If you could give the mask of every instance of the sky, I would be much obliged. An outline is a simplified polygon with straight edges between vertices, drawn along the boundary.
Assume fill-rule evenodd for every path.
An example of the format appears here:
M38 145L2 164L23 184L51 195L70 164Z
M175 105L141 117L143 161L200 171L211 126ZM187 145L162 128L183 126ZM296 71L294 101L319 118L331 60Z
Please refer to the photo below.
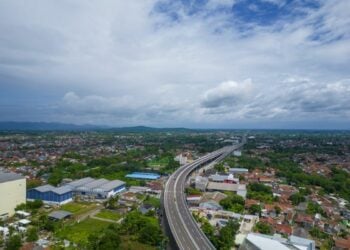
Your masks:
M1 0L0 5L0 121L35 121L104 125L119 127L141 125L162 127L217 128L271 128L350 129L350 0L175 0L103 0L99 1L81 0L31 0Z

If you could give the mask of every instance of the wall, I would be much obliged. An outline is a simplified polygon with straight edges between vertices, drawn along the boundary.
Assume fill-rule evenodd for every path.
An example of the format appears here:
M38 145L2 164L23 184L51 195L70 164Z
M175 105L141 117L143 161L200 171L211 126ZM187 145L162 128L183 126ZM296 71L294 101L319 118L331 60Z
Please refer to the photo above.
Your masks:
M20 204L26 202L26 179L24 178L22 179L16 180L0 183L0 217L5 214L8 214L8 216L12 216L15 212L15 207Z

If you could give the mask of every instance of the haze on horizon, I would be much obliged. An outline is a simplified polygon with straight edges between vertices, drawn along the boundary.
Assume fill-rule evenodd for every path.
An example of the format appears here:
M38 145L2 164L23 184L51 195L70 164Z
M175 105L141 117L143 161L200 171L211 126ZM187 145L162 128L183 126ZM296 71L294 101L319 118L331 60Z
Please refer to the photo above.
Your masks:
M162 127L231 128L311 128L350 129L350 1L314 0L151 0L60 1L44 0L24 1L3 0L0 4L0 121L37 121L120 126L144 125Z

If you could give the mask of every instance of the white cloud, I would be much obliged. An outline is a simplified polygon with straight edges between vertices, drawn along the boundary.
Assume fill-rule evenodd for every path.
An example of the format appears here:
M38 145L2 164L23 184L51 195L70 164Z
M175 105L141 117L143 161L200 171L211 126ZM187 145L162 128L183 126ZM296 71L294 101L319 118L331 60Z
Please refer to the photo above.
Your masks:
M348 1L325 1L321 8L309 10L307 16L293 21L282 19L270 26L251 24L243 27L237 26L235 16L226 11L212 11L217 8L229 8L237 1L221 0L211 0L204 7L203 13L199 12L188 14L182 5L173 3L170 14L155 10L156 0L140 1L104 1L97 4L84 1L44 1L21 2L17 1L1 1L0 6L0 73L6 80L1 79L1 85L11 86L12 82L7 79L23 82L21 88L36 88L48 94L47 102L54 100L59 112L55 118L66 121L117 124L138 123L160 125L182 124L229 123L234 120L264 119L273 123L275 118L287 120L292 117L308 120L313 118L309 113L313 113L319 119L332 115L338 119L348 119L349 107L344 101L348 93L350 56ZM283 6L284 1L266 0Z
M225 106L233 108L242 101L247 99L252 92L252 86L251 79L247 79L241 83L239 83L232 81L223 82L216 87L205 92L202 102L203 107L208 108L216 108L220 107Z

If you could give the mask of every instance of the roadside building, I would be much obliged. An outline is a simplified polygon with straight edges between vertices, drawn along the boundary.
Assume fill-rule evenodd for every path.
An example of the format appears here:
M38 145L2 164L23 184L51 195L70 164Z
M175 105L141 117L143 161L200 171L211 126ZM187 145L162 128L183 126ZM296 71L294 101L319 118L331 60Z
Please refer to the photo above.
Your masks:
M11 173L0 172L0 218L5 218L14 214L16 206L22 203L25 203L26 197L26 179L22 175Z
M209 178L208 176L210 182L225 183L231 183L231 184L235 183L239 183L239 179L235 178L234 178L233 174L224 175L215 173L217 174L210 175Z
M208 183L208 178L200 176L196 176L195 179L195 188L201 191L205 191Z
M245 199L246 197L247 192L246 189L246 185L242 184L221 183L218 182L209 182L207 189L209 191L229 191L234 192L238 195L239 195Z

